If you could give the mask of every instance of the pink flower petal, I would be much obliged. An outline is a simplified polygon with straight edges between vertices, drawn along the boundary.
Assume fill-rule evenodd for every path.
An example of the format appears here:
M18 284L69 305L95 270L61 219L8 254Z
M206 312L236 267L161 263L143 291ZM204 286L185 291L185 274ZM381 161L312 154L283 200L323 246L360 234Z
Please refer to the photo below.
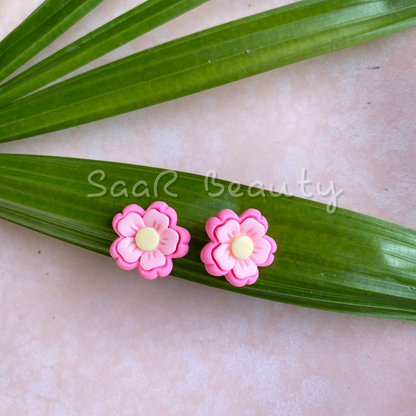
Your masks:
M120 234L125 237L135 237L137 231L145 226L142 218L139 214L132 212L127 215L122 219L118 223L117 227Z
M177 244L179 240L179 235L174 229L168 228L161 233L160 237L160 241L158 246L158 250L160 250L164 255L168 255L172 254L176 251L177 247Z
M120 241L117 245L117 250L118 252L124 260L125 262L132 263L136 262L140 257L142 253L142 249L141 251L137 246L135 242L135 238L133 237L128 237L121 240Z
M233 271L229 271L229 272L225 274L225 278L226 278L228 282L237 287L242 287L246 285L250 285L256 282L258 278L259 274L257 269L257 272L252 276L245 278L241 279L236 277Z
M230 244L231 240L236 236L240 234L240 227L239 223L235 220L228 220L224 225L217 228L216 232L216 236L219 242L225 244Z
M254 248L253 252L249 257L256 265L260 265L266 262L272 250L272 247L270 242L264 238L257 239L259 240L254 241Z
M233 268L233 271L236 277L240 279L244 279L251 276L255 276L258 272L258 270L256 264L249 258L248 258L244 260L237 259Z
M231 270L234 266L236 261L236 259L232 256L229 244L222 244L214 250L212 254L214 259L222 270L227 271Z
M263 225L256 220L252 218L247 218L240 226L240 231L242 235L246 235L252 239L254 241L258 240L259 239L264 236L265 232L265 229Z
M155 250L147 252L143 252L143 253L140 259L140 265L143 269L147 271L157 267L163 266L165 264L166 260L164 255L157 249L155 249Z
M151 227L154 228L160 235L169 225L169 218L167 215L163 214L158 211L154 209L149 209L145 214L143 218L143 220L147 227Z
M221 270L215 261L212 253L218 245L218 244L211 241L207 244L204 247L201 252L200 257L205 266L208 273L214 276L223 276L225 273L225 271Z

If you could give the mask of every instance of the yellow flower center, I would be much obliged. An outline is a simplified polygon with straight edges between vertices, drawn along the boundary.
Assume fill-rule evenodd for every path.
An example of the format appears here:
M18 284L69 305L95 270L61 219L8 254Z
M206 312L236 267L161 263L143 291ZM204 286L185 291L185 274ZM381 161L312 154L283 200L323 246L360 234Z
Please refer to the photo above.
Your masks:
M247 236L237 236L232 240L231 245L231 251L234 257L243 260L247 259L252 253L254 249L253 241Z
M139 230L136 235L135 240L136 244L138 248L144 251L152 251L158 246L159 242L159 236L157 232L154 228L150 227L146 227Z

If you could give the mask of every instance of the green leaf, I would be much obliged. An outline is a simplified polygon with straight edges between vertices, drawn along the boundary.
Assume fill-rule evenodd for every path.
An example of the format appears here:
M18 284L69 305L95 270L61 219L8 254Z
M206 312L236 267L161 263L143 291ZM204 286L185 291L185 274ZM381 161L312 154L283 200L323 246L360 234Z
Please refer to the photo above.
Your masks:
M233 197L227 192L228 182L216 181L225 187L221 196L211 197L208 192L218 192L219 187L214 187L201 176L179 172L175 181L173 171L165 171L165 175L157 179L163 170L152 168L107 162L52 157L2 154L0 158L0 218L4 219L101 254L109 255L109 247L117 236L112 227L112 218L126 206L135 203L146 209L155 200L163 200L178 212L178 224L188 229L192 236L189 253L183 258L174 260L173 275L191 281L265 299L326 310L389 318L416 320L416 232L403 227L339 208L330 216L324 204L292 197L270 195L251 197L248 188L242 185L243 197ZM254 285L237 288L230 285L223 277L214 277L208 274L199 258L201 249L209 241L205 231L205 222L224 208L230 208L238 214L249 208L259 209L269 222L268 234L277 241L278 249L272 266L260 268L260 277ZM146 181L151 197L133 197L132 188L139 181ZM110 189L118 181L123 181L130 196L112 197ZM103 190L96 185L105 186L106 194L99 197L87 197ZM117 192L125 186L118 184ZM145 189L142 183L138 191Z
M0 86L0 108L6 106L12 102L48 84L98 58L136 38L204 3L209 0L147 0L145 2L88 34L69 45Z
M33 57L56 39L104 0L46 0L21 24L5 38L0 43L0 82Z
M212 28L147 50L88 72L34 94L0 110L0 143L54 131L90 122L163 102L221 85L305 59L381 37L416 25L416 5L414 0L306 0Z

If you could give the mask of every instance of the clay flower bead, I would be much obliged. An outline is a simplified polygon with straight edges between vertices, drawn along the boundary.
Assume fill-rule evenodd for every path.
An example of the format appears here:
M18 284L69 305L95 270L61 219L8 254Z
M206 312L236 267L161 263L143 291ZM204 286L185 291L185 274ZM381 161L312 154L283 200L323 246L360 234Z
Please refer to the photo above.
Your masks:
M159 201L151 204L146 211L136 204L125 207L122 214L117 214L113 220L113 228L119 236L112 244L110 250L111 256L117 260L117 265L124 270L130 270L137 268L143 277L147 279L154 279L159 276L166 276L173 270L172 258L178 258L186 255L189 248L190 235L187 230L176 225L177 221L176 211L163 202Z
M249 209L239 216L231 210L225 209L219 212L216 217L209 218L206 224L206 231L211 240L203 249L201 253L201 259L205 265L207 272L215 276L224 276L234 286L241 287L247 284L251 285L258 279L258 266L269 266L275 258L273 254L277 248L275 241L266 234L268 227L267 221L257 209Z

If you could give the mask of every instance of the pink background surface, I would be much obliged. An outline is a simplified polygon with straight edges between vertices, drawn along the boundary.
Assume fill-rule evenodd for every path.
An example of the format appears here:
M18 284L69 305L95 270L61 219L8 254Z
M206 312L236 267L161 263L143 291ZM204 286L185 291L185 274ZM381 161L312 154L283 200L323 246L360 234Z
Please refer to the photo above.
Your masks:
M134 272L118 270L115 261L2 221L0 225L0 415L305 415L414 416L416 412L416 323L343 315L275 303L229 293L170 277L147 281ZM1 145L0 152L71 156L141 164L205 174L211 168L223 179L272 184L278 189L285 180L291 193L301 195L297 184L303 167L311 180L327 185L331 180L346 193L338 200L341 206L416 229L416 165L416 29L412 29L393 36L303 62L196 95L77 128ZM83 68L88 69L146 48L204 28L288 3L284 0L210 0L212 1ZM131 0L107 0L29 63L30 65L139 3ZM42 2L38 0L1 0L0 5L0 40Z

